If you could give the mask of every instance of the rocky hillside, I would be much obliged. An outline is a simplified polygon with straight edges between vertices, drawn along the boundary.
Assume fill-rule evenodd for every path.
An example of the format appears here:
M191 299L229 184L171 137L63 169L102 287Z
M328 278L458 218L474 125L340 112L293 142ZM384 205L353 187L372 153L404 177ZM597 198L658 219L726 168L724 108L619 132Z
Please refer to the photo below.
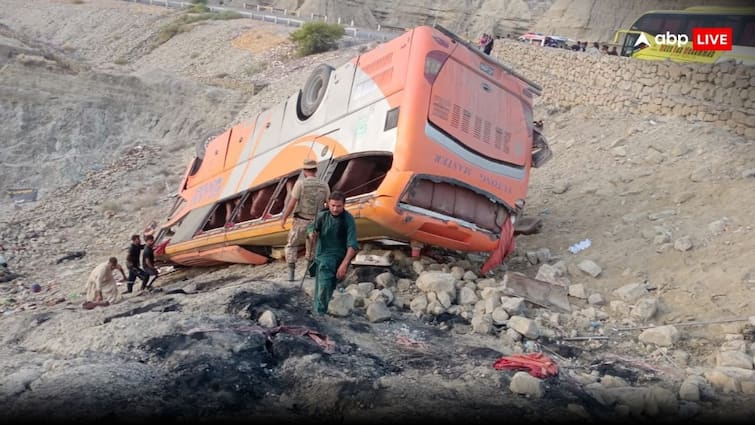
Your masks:
M258 2L290 10L298 10L305 16L312 14L342 18L342 22L354 21L357 26L374 27L378 24L405 28L437 22L470 39L476 39L481 33L486 32L502 37L508 34L520 34L527 31L535 31L566 36L574 39L609 42L617 29L627 28L643 13L650 10L669 9L681 9L692 6L705 5L736 6L750 6L751 2L743 0L651 0L628 1L616 0L481 0L461 2L450 0L433 1L427 0L376 1L372 0L354 0L346 2L330 0L275 0Z
M123 302L104 308L82 310L83 286L90 271L112 254L123 260L130 235L167 215L176 186L197 143L217 129L232 125L289 96L319 63L343 64L367 45L304 58L291 58L285 28L248 20L202 21L161 42L161 30L178 19L178 11L118 1L7 0L0 18L0 105L2 142L0 156L3 188L27 183L45 190L38 203L14 205L4 197L0 214L0 238L13 276L0 274L0 419L9 421L85 419L114 421L272 418L299 423L315 416L341 422L431 419L436 422L526 421L652 419L743 420L755 414L754 330L755 270L752 265L755 158L752 140L705 121L693 122L638 110L626 114L592 105L566 107L539 102L535 117L542 120L556 156L545 168L533 171L526 212L543 220L542 232L518 238L515 254L489 276L478 275L484 255L431 250L416 260L395 249L395 265L388 269L361 268L353 272L336 295L329 317L310 316L312 281L287 282L282 264L173 270L165 268L155 291L127 295ZM570 311L547 308L504 294L503 279L508 270L568 286ZM492 366L499 358L517 353L544 353L558 364L559 375L542 378ZM79 166L74 179L50 162ZM568 247L587 238L592 246L575 254Z

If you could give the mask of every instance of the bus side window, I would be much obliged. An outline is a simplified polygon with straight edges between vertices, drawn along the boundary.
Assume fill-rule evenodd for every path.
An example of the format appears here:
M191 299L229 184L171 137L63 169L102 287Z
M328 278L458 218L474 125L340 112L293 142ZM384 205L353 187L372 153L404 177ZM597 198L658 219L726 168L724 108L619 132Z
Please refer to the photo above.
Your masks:
M250 213L250 219L252 220L260 218L264 212L264 210L267 205L270 198L274 192L276 185L272 184L260 189L254 194L254 198L252 202Z
M217 203L210 213L204 226L202 230L207 231L222 227L224 224L225 212L225 208L220 208L224 203Z
M288 195L292 189L295 182L298 177L298 175L291 177L287 178L284 184L270 208L269 215L274 215L278 214L282 212L285 205Z
M333 191L340 191L349 196L355 195L352 191L372 178L373 172L377 164L374 158L355 158L350 160L341 176L333 186Z
M232 199L231 199L224 202L225 218L225 224L239 221L238 218L239 215L238 210L238 206L241 200L241 196L238 196Z
M686 17L682 16L674 15L668 15L664 20L663 29L673 34L678 34L685 30L686 26Z
M632 26L631 30L638 30L643 31L652 35L658 34L664 32L663 25L663 15L645 15L638 20L636 24Z
M241 205L237 214L237 221L240 223L251 220L252 219L251 210L252 205L255 198L256 193L249 193L246 197Z

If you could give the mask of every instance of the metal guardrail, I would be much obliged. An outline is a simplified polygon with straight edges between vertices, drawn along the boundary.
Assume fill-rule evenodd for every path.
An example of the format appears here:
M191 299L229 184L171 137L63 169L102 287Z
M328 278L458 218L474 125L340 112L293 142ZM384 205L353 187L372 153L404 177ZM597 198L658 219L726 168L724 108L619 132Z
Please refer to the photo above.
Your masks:
M206 7L212 12L234 12L246 18L258 20L275 24L296 27L301 27L305 22L314 21L321 21L328 22L328 16L324 15L310 14L310 17L303 17L296 11L290 11L286 9L275 8L271 6L255 5L251 5L247 3L243 3L243 10L239 10L239 8L208 5ZM372 40L387 41L401 34L395 31L381 31L382 27L379 24L376 30L355 27L352 20L349 26L344 26L345 34L355 38L367 40ZM123 1L160 6L168 8L175 8L184 9L194 7L194 3L184 1L164 0L121 0ZM250 8L260 12L266 10L270 11L270 14L258 13L252 12L245 10ZM338 16L335 23L341 24L341 18ZM288 16L297 16L294 19Z

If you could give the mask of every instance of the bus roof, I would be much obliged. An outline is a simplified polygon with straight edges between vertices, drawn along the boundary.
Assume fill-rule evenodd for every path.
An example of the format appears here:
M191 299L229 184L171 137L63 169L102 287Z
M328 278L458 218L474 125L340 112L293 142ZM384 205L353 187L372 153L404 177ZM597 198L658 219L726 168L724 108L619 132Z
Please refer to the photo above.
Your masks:
M684 9L684 11L689 12L719 13L744 13L746 14L755 13L755 8L751 7L737 7L715 6L695 6Z
M728 14L751 15L755 15L755 8L749 7L730 7L708 6L697 6L679 10L651 10L643 13L641 17L650 14L680 14L684 15L705 14Z

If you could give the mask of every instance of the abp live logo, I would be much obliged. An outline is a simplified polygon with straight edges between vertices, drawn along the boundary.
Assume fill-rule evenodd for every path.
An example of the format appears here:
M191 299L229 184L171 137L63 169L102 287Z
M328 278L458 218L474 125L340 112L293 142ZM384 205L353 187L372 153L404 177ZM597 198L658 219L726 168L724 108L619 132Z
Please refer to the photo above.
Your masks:
M718 27L716 28L711 27L707 28L693 28L693 50L732 50L732 28L728 27Z
M693 28L692 33L692 50L699 51L732 50L732 28L728 27L708 27L704 28ZM686 47L689 42L689 36L686 34L674 34L667 31L665 33L657 34L654 38L655 44L660 45L670 45L679 48ZM636 47L642 44L650 47L650 43L644 33L641 33L634 45Z

